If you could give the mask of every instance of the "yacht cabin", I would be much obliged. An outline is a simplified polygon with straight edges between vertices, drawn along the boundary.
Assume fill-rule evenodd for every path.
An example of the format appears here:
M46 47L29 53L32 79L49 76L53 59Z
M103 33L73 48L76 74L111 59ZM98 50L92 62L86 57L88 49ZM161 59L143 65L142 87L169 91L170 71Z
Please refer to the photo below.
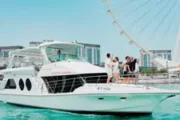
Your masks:
M78 56L78 53L83 46L79 44L73 43L68 43L60 42L54 41L56 42L49 42L41 44L39 47L32 47L14 51L10 53L10 58L9 63L6 69L0 71L0 78L1 82L0 89L5 92L28 94L33 94L38 93L36 94L66 93L70 93L74 91L81 86L85 84L98 83L106 83L107 74L104 69L93 65L87 62L85 59Z

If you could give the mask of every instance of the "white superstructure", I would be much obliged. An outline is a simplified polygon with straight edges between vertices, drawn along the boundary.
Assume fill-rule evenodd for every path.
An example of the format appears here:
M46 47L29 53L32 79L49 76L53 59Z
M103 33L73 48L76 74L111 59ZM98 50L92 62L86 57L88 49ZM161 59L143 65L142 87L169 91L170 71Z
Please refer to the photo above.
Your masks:
M45 43L42 44L38 47L33 47L15 51L11 52L11 57L7 69L1 71L0 76L0 101L13 104L36 107L47 108L68 111L74 112L89 113L106 113L110 114L119 113L133 113L137 114L141 113L146 114L151 114L154 109L163 101L170 97L180 94L180 91L171 91L148 87L142 85L122 84L106 84L107 75L104 69L93 65L78 57L77 56L77 49L81 48L81 45L74 43L69 43L59 42L53 41L55 42ZM61 55L56 54L61 49ZM57 60L60 58L62 60Z

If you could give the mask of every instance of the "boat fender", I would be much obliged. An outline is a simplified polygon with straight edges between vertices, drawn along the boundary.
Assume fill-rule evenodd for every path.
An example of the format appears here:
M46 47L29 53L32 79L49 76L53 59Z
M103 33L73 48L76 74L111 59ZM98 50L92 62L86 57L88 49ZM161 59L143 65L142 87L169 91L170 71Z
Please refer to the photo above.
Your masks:
M105 100L104 99L103 97L101 97L97 99L101 100Z
M124 99L123 100L127 98L125 97L120 97L120 99Z

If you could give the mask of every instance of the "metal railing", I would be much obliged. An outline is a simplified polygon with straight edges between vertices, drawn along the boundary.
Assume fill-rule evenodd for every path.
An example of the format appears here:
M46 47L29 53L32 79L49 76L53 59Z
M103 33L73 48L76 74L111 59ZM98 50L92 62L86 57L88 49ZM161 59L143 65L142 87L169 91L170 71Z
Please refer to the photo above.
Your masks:
M50 77L52 78L43 78L44 81L47 88L50 93L61 93L72 92L77 88L84 85L85 84L97 84L95 85L102 84L106 84L107 76L108 75L102 75L96 76L98 75L92 76L79 76L81 75L70 78L67 78L65 77L61 79ZM134 84L139 85L152 86L160 88L165 88L168 87L164 85L169 85L168 89L172 89L175 84L178 86L175 87L180 89L180 85L177 84L179 84L180 84L180 74L179 72L177 73L172 73L154 74L149 75L135 74L127 74L126 76L124 75L120 77L119 84ZM113 79L112 77L111 83L108 84L116 83L115 82L114 77Z
M89 84L91 83L95 84L100 83L106 83L107 75L103 75L97 76L98 75L92 76L79 76L81 75L70 78L65 78L65 77L61 79L59 79L56 77L49 77L49 78L47 77L43 78L44 81L47 88L50 93L54 93L58 92L60 93L67 92L71 92L77 88L84 85L84 84L89 83Z

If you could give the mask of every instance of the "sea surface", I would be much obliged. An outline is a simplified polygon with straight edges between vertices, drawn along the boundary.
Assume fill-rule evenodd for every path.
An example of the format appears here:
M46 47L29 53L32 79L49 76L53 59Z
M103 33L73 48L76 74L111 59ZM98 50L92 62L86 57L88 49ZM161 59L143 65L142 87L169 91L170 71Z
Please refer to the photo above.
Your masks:
M87 114L89 115L83 114L78 114L66 112L59 111L55 110L45 109L38 109L23 107L15 106L8 104L0 102L0 120L180 120L180 96L177 96L173 98L170 98L159 105L154 111L152 115L148 116L133 117L129 116L121 117L106 115L93 115ZM178 87L180 86L179 84Z

